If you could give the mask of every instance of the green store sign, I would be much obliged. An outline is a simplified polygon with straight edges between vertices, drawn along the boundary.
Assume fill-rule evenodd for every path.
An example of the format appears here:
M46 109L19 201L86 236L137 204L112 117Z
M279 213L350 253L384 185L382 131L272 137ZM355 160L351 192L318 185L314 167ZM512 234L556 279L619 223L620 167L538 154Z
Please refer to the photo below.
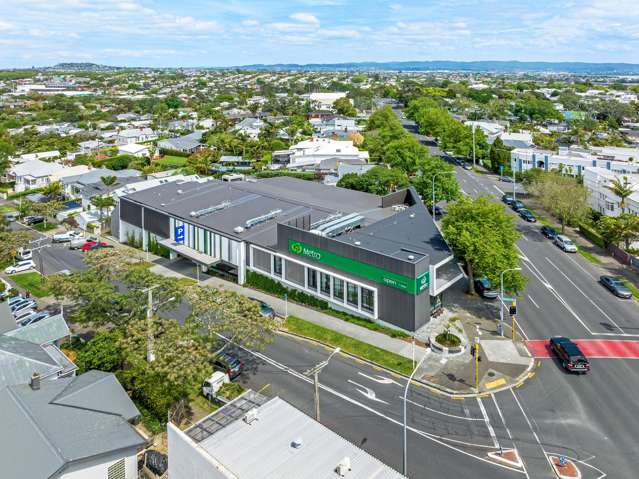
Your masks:
M367 264L294 240L288 240L288 249L289 253L306 258L367 279L378 283L405 291L412 294L419 294L428 288L429 284L429 272L424 272L416 278L412 278L385 270L375 266Z

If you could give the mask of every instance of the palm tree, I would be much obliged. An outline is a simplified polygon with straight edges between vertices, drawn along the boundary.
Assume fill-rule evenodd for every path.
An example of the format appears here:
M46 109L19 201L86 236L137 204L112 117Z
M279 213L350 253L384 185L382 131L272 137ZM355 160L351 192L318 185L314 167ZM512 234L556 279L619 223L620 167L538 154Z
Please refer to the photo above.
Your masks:
M103 223L103 214L105 209L109 208L114 206L115 204L113 197L106 195L108 196L96 196L91 199L91 204L96 207L99 211L99 215L100 225L102 229Z
M619 205L622 210L622 214L625 213L625 201L629 196L633 194L634 190L628 179L625 175L622 182L617 176L614 180L613 179L609 188L614 194L620 198L620 202Z
M62 192L63 190L63 186L61 182L59 181L55 181L57 182L50 183L43 187L42 190L42 194L49 197L55 197L59 196Z
M100 179L105 186L111 186L117 183L117 177L115 176L102 176Z

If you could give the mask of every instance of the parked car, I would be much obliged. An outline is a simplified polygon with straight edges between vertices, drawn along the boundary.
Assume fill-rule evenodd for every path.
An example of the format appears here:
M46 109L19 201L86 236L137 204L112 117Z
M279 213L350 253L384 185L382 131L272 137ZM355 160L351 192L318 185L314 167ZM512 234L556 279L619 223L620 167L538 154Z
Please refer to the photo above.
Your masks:
M23 223L28 226L44 222L44 217L40 216L27 216L23 218Z
M51 315L46 311L36 311L28 316L21 318L18 322L19 326L22 327L30 325L40 321L49 317Z
M35 308L37 305L35 301L31 299L23 299L22 301L15 303L9 307L11 311L14 316L20 312L21 311L27 308Z
M590 370L590 362L582 352L576 343L565 337L552 337L549 342L550 347L555 353L566 370L573 372L585 373Z
M70 242L81 237L82 236L80 232L70 231L66 232L53 235L52 240L53 243L57 243Z
M521 209L524 209L525 207L524 203L518 200L514 200L510 205L513 211L517 212Z
M266 303L256 298L250 298L254 302L258 303L260 310L260 314L264 317L274 317L275 315L273 308Z
M87 240L83 238L80 238L76 239L70 240L69 249L74 250L81 249L87 242Z
M16 254L16 258L21 261L30 260L33 258L33 254L32 250L28 249L19 249Z
M4 214L4 219L7 221L11 222L16 221L19 217L19 213L17 212L8 212Z
M500 181L508 183L514 183L515 180L510 176L501 176L500 179Z
M8 299L8 304L10 307L12 306L16 303L25 299L22 295L17 295L12 297Z
M467 170L472 170L473 167L471 163L464 163L463 166L464 169Z
M605 275L600 276L600 283L609 290L616 296L620 298L627 299L633 298L632 291L624 285L625 284L613 276Z
M524 208L518 210L518 212L521 218L528 222L533 222L533 223L537 221L535 215L534 217L533 213L528 210Z
M213 366L227 373L230 379L234 379L242 373L244 366L243 362L237 357L231 353L227 352L224 352L217 355L213 360Z
M35 269L35 263L31 260L27 260L25 261L20 261L13 265L8 267L4 269L5 274L12 274L20 272L28 271L30 269Z
M87 241L82 247L81 249L83 252L90 251L103 248L113 248L113 246L108 244L109 243L92 241Z
M553 228L549 226L545 225L540 230L542 235L549 239L554 239L558 234L558 232Z
M35 305L28 305L16 311L15 311L13 315L15 320L18 321L22 320L22 319L35 313Z
M564 251L571 253L576 253L577 249L576 245L567 237L563 235L557 235L554 240L554 243Z
M510 206L515 200L512 196L512 195L507 194L503 194L501 199L505 204Z
M490 281L487 278L483 277L482 278L478 278L474 280L474 285L475 289L479 295L486 299L495 299L499 296L499 292L495 289L493 289Z

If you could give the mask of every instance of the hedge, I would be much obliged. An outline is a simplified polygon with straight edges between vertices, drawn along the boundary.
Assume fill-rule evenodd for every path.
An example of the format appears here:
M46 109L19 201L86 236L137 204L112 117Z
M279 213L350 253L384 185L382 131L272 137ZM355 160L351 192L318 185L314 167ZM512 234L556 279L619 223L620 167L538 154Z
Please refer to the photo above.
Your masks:
M596 245L602 248L606 248L606 243L603 237L592 227L582 222L579 226L579 231L584 237L588 239Z
M378 324L363 318L349 314L345 312L336 310L330 307L328 302L317 298L313 296L295 289L287 288L280 283L272 279L253 271L247 271L246 285L282 298L286 294L289 300L314 308L340 319L374 331L376 331L394 338L410 337L409 333L394 328Z
M259 171L254 174L257 178L270 178L283 176L292 177L300 179L312 181L316 179L316 174L313 172L302 172L283 170L267 170L263 171Z
M187 158L191 155L190 153L179 150L163 148L158 149L162 155L175 156L183 157Z

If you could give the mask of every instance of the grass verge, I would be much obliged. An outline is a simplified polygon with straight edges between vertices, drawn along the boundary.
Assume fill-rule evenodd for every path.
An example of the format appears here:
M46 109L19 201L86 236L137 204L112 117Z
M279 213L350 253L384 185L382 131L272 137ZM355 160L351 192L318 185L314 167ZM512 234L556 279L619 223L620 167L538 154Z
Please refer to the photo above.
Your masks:
M51 230L56 228L58 226L57 225L49 223L38 223L34 225L33 224L32 228L40 232L43 232Z
M617 279L623 283L632 293L635 298L639 299L639 288L631 282L629 281L625 278L621 276L618 276Z
M593 264L598 265L602 264L601 262L597 257L581 248L578 248L578 253L588 261L592 263Z
M403 374L408 375L412 374L412 360L348 336L314 324L294 316L289 316L285 323L286 329L293 333L323 342L332 346L339 347L345 351Z
M29 291L34 296L39 298L48 296L50 293L46 286L46 281L42 283L42 276L36 272L30 272L13 275L9 278L16 283L19 287Z

